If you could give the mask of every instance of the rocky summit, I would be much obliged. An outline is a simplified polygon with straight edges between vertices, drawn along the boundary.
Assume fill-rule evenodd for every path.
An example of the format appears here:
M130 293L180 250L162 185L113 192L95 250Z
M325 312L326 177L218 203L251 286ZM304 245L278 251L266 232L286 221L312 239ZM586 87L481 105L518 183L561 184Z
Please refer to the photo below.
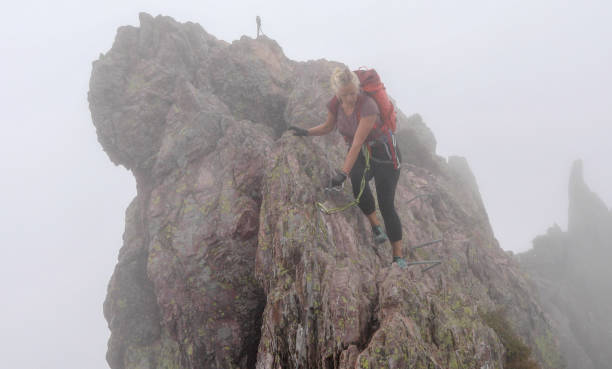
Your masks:
M120 27L112 48L93 63L89 95L90 108L99 141L113 163L127 167L135 176L138 194L126 210L126 226L117 264L109 284L103 311L111 331L106 360L112 369L177 368L322 368L503 368L515 353L512 342L523 341L538 368L562 368L562 361L550 324L537 299L535 288L527 281L516 260L502 250L494 236L475 179L465 159L459 157L443 158L436 154L436 140L419 115L398 114L398 141L404 158L395 203L403 224L403 246L408 262L441 260L441 265L417 264L403 270L393 263L390 244L374 245L368 220L356 206L332 215L323 214L315 204L340 207L353 199L347 185L342 192L325 191L335 168L341 166L347 147L337 132L321 137L297 137L286 131L289 124L309 128L325 121L327 101L333 96L328 83L332 70L341 64L323 59L303 62L289 60L275 41L263 35L254 40L246 36L230 44L215 38L196 23L179 23L168 17L140 14L140 27ZM503 311L504 326L484 317L494 311Z

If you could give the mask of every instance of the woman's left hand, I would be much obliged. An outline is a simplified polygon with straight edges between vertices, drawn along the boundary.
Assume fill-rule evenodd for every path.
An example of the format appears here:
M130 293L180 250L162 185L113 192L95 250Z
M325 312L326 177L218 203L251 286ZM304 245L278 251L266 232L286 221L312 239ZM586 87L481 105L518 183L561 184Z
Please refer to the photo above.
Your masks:
M342 185L342 183L346 180L347 176L348 175L341 170L340 169L336 169L336 173L332 179L331 183L332 187L338 187Z

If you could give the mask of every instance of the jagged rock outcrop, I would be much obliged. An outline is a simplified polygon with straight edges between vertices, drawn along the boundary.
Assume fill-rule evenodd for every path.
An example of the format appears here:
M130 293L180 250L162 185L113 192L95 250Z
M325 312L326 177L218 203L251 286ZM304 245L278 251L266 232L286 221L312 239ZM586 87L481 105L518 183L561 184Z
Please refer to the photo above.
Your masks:
M315 208L316 200L339 206L352 199L347 189L336 194L323 191L347 149L337 133L321 137L296 137L284 131L288 125L315 126L326 118L325 104L331 96L327 80L337 63L324 60L296 62L287 59L276 42L264 36L255 40L245 37L230 44L218 40L193 23L180 24L168 17L140 15L140 27L120 27L113 48L94 63L89 92L90 107L101 145L114 163L123 165L135 174L138 195L127 210L124 241L103 308L111 330L107 359L112 369L135 368L503 368L504 346L497 334L481 320L480 313L503 306L518 335L532 347L543 368L558 368L559 355L547 321L516 262L501 249L495 239L474 178L464 158L450 158L448 162L435 154L435 139L420 117L399 114L398 135L404 161L395 201L403 223L405 249L411 260L442 259L443 264L429 271L415 265L405 271L391 265L390 245L374 247L367 221L357 208L326 216ZM437 238L444 242L409 252L409 248Z
M593 369L608 369L612 362L612 353L609 349L612 344L612 290L610 264L612 257L612 214L602 200L584 183L582 161L576 161L573 165L569 182L569 201L568 230L564 233L556 223L546 234L536 237L533 242L533 249L517 256L522 266L537 286L545 309L554 322L555 330L560 338L561 347L568 361L568 368Z

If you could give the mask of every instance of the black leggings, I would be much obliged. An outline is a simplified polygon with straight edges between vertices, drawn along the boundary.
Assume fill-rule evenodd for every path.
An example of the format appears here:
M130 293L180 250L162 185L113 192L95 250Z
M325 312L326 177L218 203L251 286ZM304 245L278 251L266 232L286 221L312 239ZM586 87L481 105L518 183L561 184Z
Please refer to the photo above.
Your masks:
M394 242L402 239L402 231L401 222L394 205L395 192L400 173L400 169L395 169L392 162L377 162L374 160L370 160L370 169L366 176L366 185L358 205L365 215L371 215L376 209L375 202L369 186L369 181L374 177L378 202L388 236L390 241ZM365 159L362 153L360 153L350 173L351 181L355 198L358 196L365 167ZM373 154L374 159L383 155L385 156L385 160L389 160L384 154L381 155L380 150L374 149ZM401 160L401 153L396 148L396 153Z

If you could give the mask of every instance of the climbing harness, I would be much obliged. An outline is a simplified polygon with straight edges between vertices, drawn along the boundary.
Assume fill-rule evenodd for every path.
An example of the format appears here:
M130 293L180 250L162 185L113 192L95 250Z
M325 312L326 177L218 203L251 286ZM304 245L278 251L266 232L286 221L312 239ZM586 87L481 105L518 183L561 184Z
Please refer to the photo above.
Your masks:
M398 156L396 155L397 151L397 144L395 134L388 132L388 135L383 135L378 139L372 140L367 143L369 148L382 145L389 160L379 159L373 156L371 158L372 162L380 164L393 164L395 169L401 169L401 163Z
M359 194L354 200L343 206L329 209L323 203L319 202L315 203L318 208L324 213L329 215L335 213L343 211L349 208L358 204L362 195L364 190L367 183L366 176L370 169L370 153L366 145L363 145L361 150L365 158L365 166L363 174L361 181ZM342 186L334 187L329 187L325 188L325 191L341 191L344 187L344 182Z

